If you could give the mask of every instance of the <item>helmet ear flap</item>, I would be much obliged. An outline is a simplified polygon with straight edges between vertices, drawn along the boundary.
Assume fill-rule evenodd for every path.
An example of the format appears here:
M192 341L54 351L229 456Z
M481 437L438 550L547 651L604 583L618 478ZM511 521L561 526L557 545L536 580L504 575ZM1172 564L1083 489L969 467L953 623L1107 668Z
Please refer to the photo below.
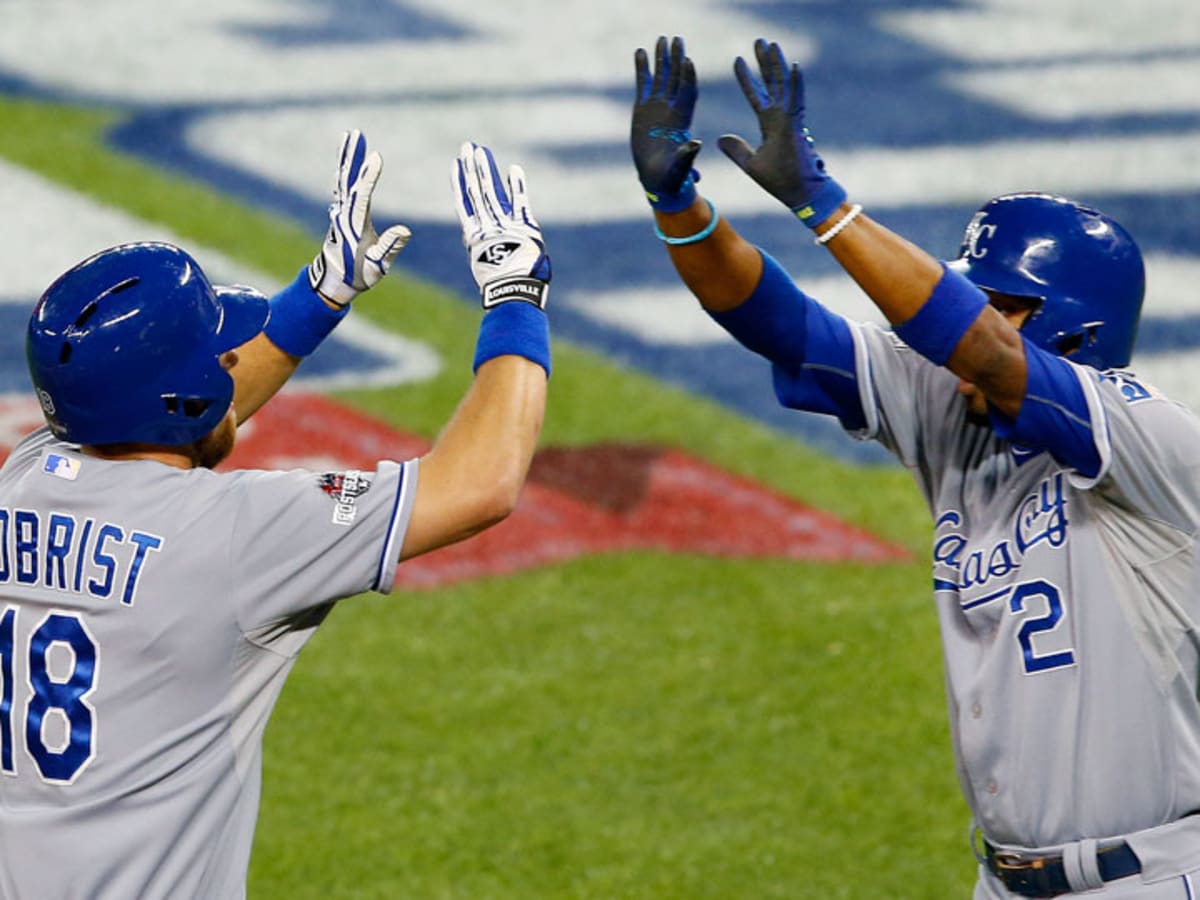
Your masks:
M212 399L203 397L183 397L173 394L164 394L162 398L165 409L168 415L179 415L186 419L195 419L203 417L212 405Z
M80 444L141 443L188 445L213 430L225 416L233 397L233 380L219 360L220 353L258 333L267 316L266 298L246 288L218 294L194 259L180 248L160 243L138 243L109 248L71 268L52 284L37 302L27 330L26 349L30 373L49 426L60 439Z
M1059 336L1056 342L1055 347L1057 354L1065 357L1082 351L1086 352L1097 345L1099 338L1099 331L1104 323L1099 321L1081 323L1079 328L1071 333Z

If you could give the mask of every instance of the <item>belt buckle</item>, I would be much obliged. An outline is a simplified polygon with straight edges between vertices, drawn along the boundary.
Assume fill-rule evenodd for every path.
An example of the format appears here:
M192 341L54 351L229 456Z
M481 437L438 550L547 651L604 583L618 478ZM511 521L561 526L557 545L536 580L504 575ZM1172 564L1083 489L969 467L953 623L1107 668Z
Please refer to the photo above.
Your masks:
M1019 854L1003 852L995 852L992 857L997 867L1002 870L1015 871L1021 871L1029 869L1039 869L1045 866L1045 858L1024 859Z
M1024 858L1017 854L1001 852L995 852L992 857L996 874L1008 889L1020 895L1030 897L1054 897L1058 892L1052 888L1046 866L1052 859L1042 857Z

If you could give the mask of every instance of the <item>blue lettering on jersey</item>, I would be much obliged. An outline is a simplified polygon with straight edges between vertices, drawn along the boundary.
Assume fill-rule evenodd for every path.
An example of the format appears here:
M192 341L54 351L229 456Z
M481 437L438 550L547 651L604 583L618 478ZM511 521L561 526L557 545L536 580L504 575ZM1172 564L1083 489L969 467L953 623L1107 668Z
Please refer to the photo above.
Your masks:
M937 519L933 557L936 584L945 589L951 585L961 590L985 585L994 579L1003 578L1021 567L1024 555L1039 542L1058 549L1067 541L1068 516L1063 473L1058 473L1041 482L1033 492L1019 505L1012 522L1011 535L987 547L967 552L968 536L961 531L962 517L958 511L948 510Z
M122 605L132 606L150 554L163 548L164 539L159 536L89 519L79 522L73 515L61 513L42 514L36 511L0 507L0 584L40 585L53 590L109 599L116 589Z
M157 551L162 545L162 538L139 532L133 532L130 536L130 541L138 546L130 566L129 571L122 594L122 604L132 606L134 602L134 596L143 564L150 550Z
M18 584L31 584L37 582L37 562L38 520L36 513L24 510L15 510L13 526L14 540L14 556L16 563L16 579Z
M72 517L59 514L52 514L47 535L44 572L45 586L66 590L66 561L75 527L75 522Z
M1145 386L1128 374L1115 371L1110 371L1097 374L1099 381L1114 384L1120 391L1128 403L1132 403L1148 399L1156 395L1153 390Z
M1017 512L1014 530L1018 549L1022 555L1031 547L1044 540L1054 547L1060 547L1066 541L1067 515L1062 472L1041 482L1037 490L1021 504Z
M88 581L88 592L99 598L108 598L111 593L113 579L117 568L117 560L105 551L107 542L111 539L117 543L124 542L124 531L117 526L110 524L105 524L100 529L93 549L92 562L103 572L103 578L94 577Z

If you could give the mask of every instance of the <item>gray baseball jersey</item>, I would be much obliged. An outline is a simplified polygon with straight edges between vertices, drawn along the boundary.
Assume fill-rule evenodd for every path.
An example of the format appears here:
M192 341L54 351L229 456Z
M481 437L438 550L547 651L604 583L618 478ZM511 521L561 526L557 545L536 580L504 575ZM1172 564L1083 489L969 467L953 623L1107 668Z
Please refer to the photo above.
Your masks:
M1091 478L1056 461L1050 451L1025 449L970 421L954 375L927 362L881 328L854 325L859 392L867 424L861 435L879 440L913 473L934 515L933 577L943 642L952 734L961 784L978 824L993 842L1031 848L1134 832L1174 821L1200 808L1200 628L1200 572L1197 568L1197 535L1200 524L1200 421L1127 373L1106 373L1071 365L1086 404L1088 449L1100 462Z
M374 471L336 473L181 470L150 461L106 461L82 455L41 429L16 447L0 472L0 898L18 900L166 898L242 898L260 794L261 741L268 717L297 655L336 600L365 590L389 591L415 496L418 463L381 462Z

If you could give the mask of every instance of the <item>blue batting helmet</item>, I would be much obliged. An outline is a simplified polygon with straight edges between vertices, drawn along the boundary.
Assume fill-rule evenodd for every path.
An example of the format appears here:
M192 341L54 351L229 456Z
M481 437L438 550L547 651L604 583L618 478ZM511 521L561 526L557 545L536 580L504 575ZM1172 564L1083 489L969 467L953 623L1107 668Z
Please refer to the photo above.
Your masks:
M966 229L957 260L948 264L981 288L1004 294L1035 299L1040 303L1022 327L1022 333L1036 346L1102 370L1127 365L1131 357L1144 296L1145 276L1141 254L1132 237L1121 225L1099 212L1062 197L1039 193L1017 193L994 198L976 212Z
M183 250L166 243L133 243L106 249L66 271L45 292L35 305L27 333L26 352L32 381L49 426L59 439L79 444L140 443L183 445L205 436L219 424L229 409L234 389L233 380L220 364L219 355L246 342L260 331L269 313L266 298L250 287L213 287L195 260Z

